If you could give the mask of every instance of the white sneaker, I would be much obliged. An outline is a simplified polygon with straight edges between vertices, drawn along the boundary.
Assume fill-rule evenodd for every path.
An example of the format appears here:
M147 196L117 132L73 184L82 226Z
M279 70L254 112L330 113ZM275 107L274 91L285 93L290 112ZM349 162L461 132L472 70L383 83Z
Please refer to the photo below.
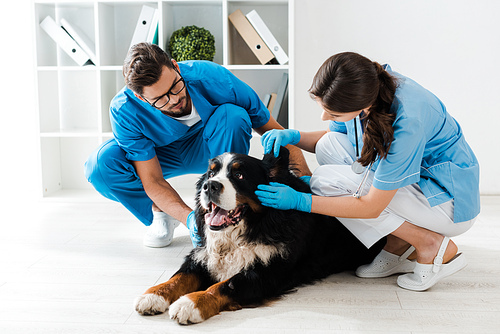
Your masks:
M181 223L172 217L163 212L153 212L153 216L154 215L152 224L149 226L143 240L143 244L148 247L157 248L166 247L172 242L175 228Z
M399 256L383 250L375 257L372 263L358 267L355 273L358 277L367 278L380 278L390 276L399 273L411 273L414 269L417 261L411 261L406 258L416 249L412 246L406 250L403 255Z

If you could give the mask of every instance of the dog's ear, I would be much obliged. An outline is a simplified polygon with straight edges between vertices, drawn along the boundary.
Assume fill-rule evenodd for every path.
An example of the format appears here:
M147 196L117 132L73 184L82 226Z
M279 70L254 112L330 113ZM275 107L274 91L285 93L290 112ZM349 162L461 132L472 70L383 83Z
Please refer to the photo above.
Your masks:
M203 174L203 175L199 177L196 183L196 188L198 194L200 192L202 187L204 183L208 178L208 171Z
M280 152L278 157L275 157L273 151L269 153L264 155L263 160L264 164L268 169L268 177L275 177L283 173L289 174L289 151L286 147L281 147Z

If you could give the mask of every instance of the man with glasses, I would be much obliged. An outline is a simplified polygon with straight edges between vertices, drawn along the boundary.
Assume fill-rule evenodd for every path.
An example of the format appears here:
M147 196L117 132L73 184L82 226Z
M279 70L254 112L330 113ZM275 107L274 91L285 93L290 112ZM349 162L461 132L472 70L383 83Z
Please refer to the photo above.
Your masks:
M124 63L123 70L126 85L111 102L110 115L114 138L104 143L90 156L85 165L86 177L103 196L121 203L144 224L149 227L143 241L147 247L165 247L171 243L174 230L181 222L188 227L194 245L198 244L194 213L167 181L171 177L187 174L205 173L209 159L226 152L248 153L253 129L261 135L269 130L282 128L271 116L255 92L247 85L222 66L206 61L195 61L177 62L158 46L150 43L138 43L131 48ZM292 160L296 163L302 175L311 175L299 149L290 146Z

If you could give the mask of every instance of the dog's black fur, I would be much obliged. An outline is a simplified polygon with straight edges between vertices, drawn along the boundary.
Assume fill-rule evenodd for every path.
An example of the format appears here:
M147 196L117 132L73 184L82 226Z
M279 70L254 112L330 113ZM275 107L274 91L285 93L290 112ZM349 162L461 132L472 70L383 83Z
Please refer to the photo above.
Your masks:
M262 206L254 193L258 185L273 182L283 183L301 192L310 192L310 187L289 170L289 152L283 147L278 158L270 154L265 155L263 161L245 155L233 154L215 158L211 161L209 170L197 182L196 211L196 218L202 243L187 256L184 263L172 279L187 275L197 281L193 291L180 291L179 294L216 289L224 305L208 312L192 293L187 296L199 311L203 320L224 310L236 309L242 306L259 304L271 298L278 297L301 285L308 284L332 274L355 269L359 266L371 262L385 244L385 240L380 241L368 249L343 226L336 218L292 210L284 211ZM227 239L221 238L214 247L212 239L229 229L239 235L231 240L241 247L263 247L270 252L268 257L258 257L243 266L241 270L229 276L215 272L219 267L209 264L207 259L224 254L212 254L216 252L231 252L231 245L220 245ZM234 189L239 207L236 219L227 218L229 224L212 226L207 224L206 219L221 196L224 186L215 180L225 177L226 189L230 184ZM172 305L170 315L181 323L199 322L196 316L183 315L186 311ZM158 289L150 292L164 297L169 305L174 302L173 298L158 293ZM141 313L159 313L150 310L142 312L138 309ZM231 264L226 264L230 274ZM227 170L221 171L223 165Z

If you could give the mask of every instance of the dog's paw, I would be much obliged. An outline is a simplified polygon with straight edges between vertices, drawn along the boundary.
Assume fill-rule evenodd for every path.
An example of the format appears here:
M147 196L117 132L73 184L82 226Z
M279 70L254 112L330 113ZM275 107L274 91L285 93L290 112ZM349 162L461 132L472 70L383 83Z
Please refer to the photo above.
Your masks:
M134 303L135 307L135 310L139 313L143 315L153 315L163 313L168 309L169 303L161 296L154 294L145 294L140 296L136 299Z
M201 315L200 311L195 304L188 296L183 296L180 298L170 306L169 313L171 319L176 320L180 324L186 325L189 324L199 323L205 320Z

